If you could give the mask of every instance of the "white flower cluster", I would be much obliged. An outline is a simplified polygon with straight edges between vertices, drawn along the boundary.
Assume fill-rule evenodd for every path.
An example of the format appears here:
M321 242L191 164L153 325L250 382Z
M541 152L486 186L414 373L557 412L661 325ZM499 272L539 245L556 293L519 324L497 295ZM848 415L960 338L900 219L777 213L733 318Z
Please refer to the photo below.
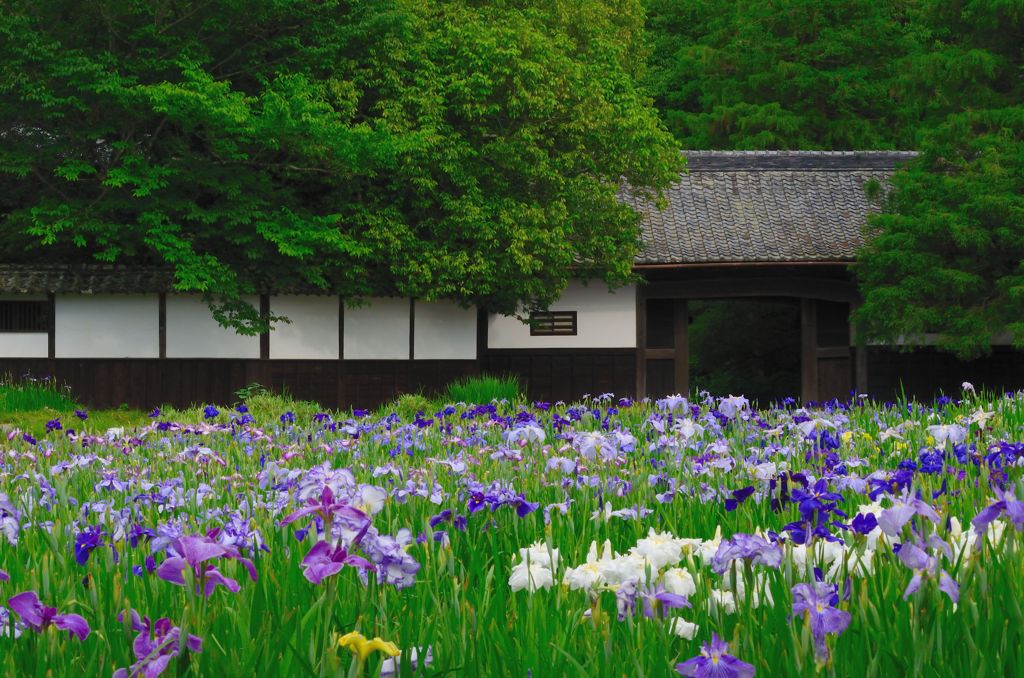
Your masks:
M663 594L693 598L703 577L697 570L702 566L709 567L722 546L721 526L711 539L684 538L650 528L648 534L623 554L614 551L610 541L591 543L584 563L564 569L560 582L568 590L585 592L594 603L602 592L615 592L621 617L631 614L636 601L645 599L649 604ZM876 551L891 548L902 536L891 530L888 536L880 526L875 526L862 538L849 538L846 543L816 538L809 544L783 543L781 568L786 578L793 581L809 581L819 577L842 586L847 577L864 577L873 575ZM768 572L760 567L751 577L733 576L742 569L729 568L721 576L708 574L701 589L708 614L735 614L739 605L749 602L752 607L775 606ZM513 591L547 589L554 587L561 562L559 549L539 542L519 551L520 557L512 569L509 584ZM973 526L963 531L960 521L953 517L947 534L952 553L945 554L950 561L973 557L980 542ZM876 502L859 506L856 515L881 517L888 526L893 515L900 515L905 506L900 500L884 499L892 505L887 508ZM666 620L671 633L691 640L698 630L697 626L679 617ZM985 538L997 546L1002 540L1007 523L995 519L987 528ZM754 536L764 538L764 534L759 528Z

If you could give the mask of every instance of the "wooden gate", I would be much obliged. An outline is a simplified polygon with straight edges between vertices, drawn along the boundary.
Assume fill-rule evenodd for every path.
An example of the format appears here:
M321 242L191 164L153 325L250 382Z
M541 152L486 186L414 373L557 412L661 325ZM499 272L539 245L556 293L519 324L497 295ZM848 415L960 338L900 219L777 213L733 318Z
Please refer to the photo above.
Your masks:
M798 298L801 303L801 397L804 402L847 398L856 382L858 392L866 391L866 370L865 351L851 348L850 307L858 298L851 282L830 278L798 277L705 277L701 279L650 282L637 288L637 315L636 388L638 396L689 392L689 373L688 300L766 297Z

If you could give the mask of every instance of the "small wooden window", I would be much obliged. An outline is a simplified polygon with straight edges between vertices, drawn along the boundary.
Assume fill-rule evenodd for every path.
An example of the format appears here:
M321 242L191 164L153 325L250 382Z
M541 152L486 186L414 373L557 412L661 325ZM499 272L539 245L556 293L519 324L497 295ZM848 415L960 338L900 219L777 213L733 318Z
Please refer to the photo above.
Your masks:
M44 333L49 331L49 303L45 301L0 301L0 333Z
M530 336L577 336L577 311L548 311L546 312L531 312L530 317Z

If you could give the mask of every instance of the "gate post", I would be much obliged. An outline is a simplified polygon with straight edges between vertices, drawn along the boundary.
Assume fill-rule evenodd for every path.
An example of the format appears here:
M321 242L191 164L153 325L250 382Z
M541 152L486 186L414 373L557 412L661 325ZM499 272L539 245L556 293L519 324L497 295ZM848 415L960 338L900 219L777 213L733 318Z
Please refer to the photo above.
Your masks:
M801 298L801 398L804 403L819 400L818 377L817 340L817 308L815 299Z

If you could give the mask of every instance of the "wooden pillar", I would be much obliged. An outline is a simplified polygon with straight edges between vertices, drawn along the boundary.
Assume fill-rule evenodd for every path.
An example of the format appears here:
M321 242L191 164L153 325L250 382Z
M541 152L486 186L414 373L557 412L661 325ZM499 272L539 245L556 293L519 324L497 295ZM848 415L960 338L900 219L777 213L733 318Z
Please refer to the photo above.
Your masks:
M482 373L487 368L486 361L486 357L488 349L489 337L488 323L489 321L489 313L482 308L478 307L477 310L476 345L477 372Z
M338 299L338 350L339 360L344 360L344 344L345 322L345 306L344 299L339 296Z
M674 301L674 314L674 386L676 391L684 396L689 394L689 353L688 330L689 321L687 300L683 299Z
M414 348L415 330L415 298L409 298L409 336L408 340L409 344L408 349L408 358L410 361L414 360L415 354Z
M868 377L868 357L867 346L860 344L856 344L854 351L855 376L854 377L856 394L869 394Z
M260 345L260 360L268 360L270 357L270 332L268 330L260 333L259 339ZM261 318L265 321L270 317L270 299L268 294L261 294L259 300L260 306L259 311Z
M849 329L850 343L852 347L853 359L853 384L856 395L869 394L868 387L868 356L867 347L856 325L851 319ZM860 304L859 302L852 302L850 309L851 318L857 310Z
M162 292L158 294L158 356L161 360L167 357L167 344L166 340L167 332L167 294Z
M804 403L819 400L818 377L817 334L817 310L815 300L804 298L801 302L801 398Z
M55 341L56 337L55 332L56 315L55 300L55 294L50 292L47 296L47 317L48 339L48 357L51 361L55 358ZM52 362L51 362L51 377L54 369Z
M646 298L642 290L642 285L638 284L636 288L636 342L635 357L636 361L635 370L636 377L635 394L636 399L641 399L647 396L646 373L646 347L647 343L646 330Z

